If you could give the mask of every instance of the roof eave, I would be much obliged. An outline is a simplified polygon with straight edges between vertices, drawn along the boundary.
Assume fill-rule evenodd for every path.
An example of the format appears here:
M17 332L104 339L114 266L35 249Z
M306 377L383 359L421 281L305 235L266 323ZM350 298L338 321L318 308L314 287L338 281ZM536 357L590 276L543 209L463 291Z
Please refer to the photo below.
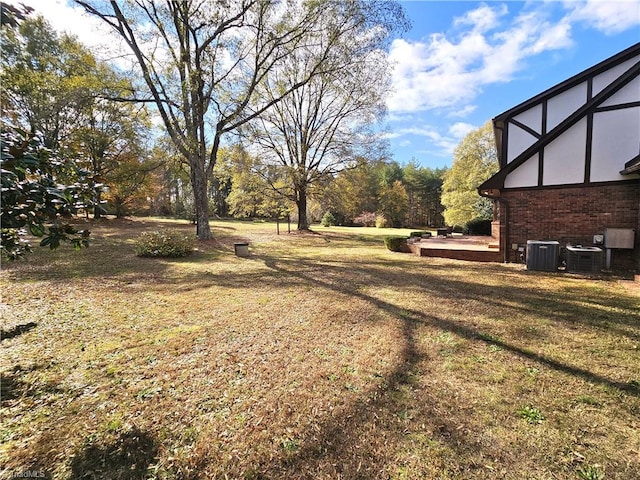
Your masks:
M582 82L587 78L594 76L603 71L613 66L628 60L640 54L640 42L595 65L552 87L508 110L500 114L494 118L494 125L498 122L502 122L535 105L544 99L548 98L572 87Z
M622 175L628 175L638 173L640 173L640 155L639 155L634 158L625 164L625 169L624 169L619 173Z

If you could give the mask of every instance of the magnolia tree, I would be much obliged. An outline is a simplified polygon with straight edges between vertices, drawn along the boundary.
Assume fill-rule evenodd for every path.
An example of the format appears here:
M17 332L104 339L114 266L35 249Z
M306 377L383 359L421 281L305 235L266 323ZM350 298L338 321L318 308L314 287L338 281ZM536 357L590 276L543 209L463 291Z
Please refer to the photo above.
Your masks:
M128 100L153 102L175 147L188 165L194 194L197 234L200 239L211 238L208 220L208 187L224 137L263 113L318 75L330 72L332 52L354 33L349 21L340 21L330 24L323 20L329 15L352 16L352 4L369 3L341 0L303 2L295 0L236 0L164 1L140 0L124 2L89 0L74 0L89 13L106 22L119 36L133 54L142 82L140 94L131 96ZM267 97L261 87L270 72L285 69L293 55L309 50L313 47L318 51L309 67L295 71ZM323 45L316 45L318 38L327 39Z

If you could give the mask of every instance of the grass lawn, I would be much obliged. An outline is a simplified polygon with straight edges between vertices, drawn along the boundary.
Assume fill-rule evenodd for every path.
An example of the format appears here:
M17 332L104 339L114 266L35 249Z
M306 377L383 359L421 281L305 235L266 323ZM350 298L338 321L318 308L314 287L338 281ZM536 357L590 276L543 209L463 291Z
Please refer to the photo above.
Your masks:
M617 280L525 271L521 264L486 264L426 258L386 251L381 238L388 230L317 227L315 234L275 234L275 224L221 221L212 222L215 240L199 243L195 255L177 260L137 258L133 240L143 231L169 227L194 230L184 222L138 219L92 223L92 246L77 253L65 248L52 252L38 248L27 260L4 264L0 276L2 324L2 392L0 478L26 471L42 473L48 478L167 479L212 478L287 479L637 479L640 466L640 296L637 288ZM250 241L251 257L238 259L233 253L233 242Z

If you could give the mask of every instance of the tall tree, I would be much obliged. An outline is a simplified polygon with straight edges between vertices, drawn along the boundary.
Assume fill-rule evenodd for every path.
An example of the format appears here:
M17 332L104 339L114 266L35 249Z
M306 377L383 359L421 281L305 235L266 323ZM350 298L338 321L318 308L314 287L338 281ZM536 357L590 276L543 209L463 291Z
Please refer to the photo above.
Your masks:
M231 214L237 217L248 217L281 218L290 213L291 206L288 200L275 192L271 185L278 187L284 186L284 181L275 168L270 171L261 171L262 175L257 175L255 169L259 161L254 157L248 154L239 144L232 148L227 149L221 159L232 186L230 193L226 200Z
M379 205L379 212L384 216L386 220L392 227L397 228L401 227L405 222L408 210L409 202L408 196L405 188L401 181L397 180L390 185L383 187L380 194Z
M403 166L402 173L402 180L408 195L408 214L407 223L412 226L441 226L444 222L443 213L444 207L441 203L442 186L445 169L433 169L420 166L414 158L409 163Z
M324 190L321 202L325 211L331 211L338 224L351 225L355 218L364 213L372 215L375 220L375 213L378 209L378 199L381 188L380 173L385 164L383 160L376 160L360 159L355 167L343 170L336 175L335 179Z
M131 91L130 82L106 64L97 62L93 55L73 37L57 34L45 19L38 17L25 19L16 30L3 32L3 46L6 53L2 60L2 114L5 119L11 118L34 136L47 148L55 151L60 159L71 162L87 171L89 175L85 179L94 189L93 209L96 219L102 214L101 199L103 183L115 188L114 182L121 179L144 176L150 165L140 165L141 172L135 173L136 162L132 158L143 159L145 143L142 139L148 138L149 123L146 108L127 103L110 101L105 98L122 96ZM138 182L133 182L125 189L132 194L130 188ZM120 172L121 161L126 173Z
M142 156L131 150L127 149L118 153L118 167L105 173L106 183L110 186L104 195L105 201L112 212L120 219L132 211L148 211L150 195L153 191L153 174L163 163L146 154Z
M65 146L71 133L80 123L80 117L78 113L91 98L91 92L99 81L94 57L74 38L64 34L59 36L43 17L25 19L17 29L2 29L2 67L0 73L2 116L15 122L33 135L37 135L41 144L50 149L58 150Z
M198 238L204 239L212 237L208 221L208 188L223 137L262 113L322 71L328 54L347 32L337 25L312 69L300 72L280 88L273 99L258 95L257 89L269 71L279 68L289 55L317 38L316 32L326 11L334 2L315 1L311 2L264 0L238 0L232 1L204 0L167 0L163 2L143 0L121 4L115 1L74 0L80 5L112 27L135 55L149 97L141 100L153 101L174 144L189 166L194 195Z
M149 136L150 124L146 110L130 103L114 102L95 96L89 100L79 113L83 123L71 135L75 155L81 159L77 162L90 172L96 184L104 184L111 189L120 192L115 197L111 195L111 199L117 199L116 205L124 205L126 198L133 196L142 185L150 170L160 165L147 160L149 147L146 140ZM102 89L101 96L112 94L126 88L126 84L115 79ZM99 219L104 211L102 205L102 189L97 187L94 200L94 217ZM125 211L117 207L117 215L122 216ZM114 72L105 71L104 77L107 77Z
M248 125L249 137L258 148L258 154L266 171L271 171L276 165L281 172L277 180L286 179L285 184L273 189L296 204L298 212L298 230L308 229L307 202L313 185L355 163L355 159L370 156L375 147L380 145L375 135L369 128L384 112L384 98L389 86L388 66L384 46L393 32L404 25L402 10L390 1L333 1L322 20L325 26L314 45L297 51L290 55L285 66L269 72L259 90L268 99L274 99L283 85L301 71L310 77L321 56L325 56L329 71L317 74L308 82L284 98ZM347 33L328 55L322 46L329 43L336 28Z
M491 200L478 196L477 187L497 171L499 167L495 145L492 122L488 121L481 127L470 132L460 143L454 152L453 165L444 175L442 203L445 207L444 217L447 225L463 225L476 218L491 218Z
M21 69L25 77L29 76L30 70L22 58L23 45L20 31L33 23L27 19L30 9L12 7L2 3L2 43L3 51L1 75L2 83L2 102L0 153L1 179L0 218L0 254L11 259L22 257L30 250L30 243L23 238L27 232L43 238L40 245L55 249L63 242L70 242L77 248L88 245L88 231L78 232L62 219L76 213L79 208L85 206L90 192L83 181L84 175L71 161L61 162L52 150L43 145L43 136L36 137L37 132L25 113L30 111L21 108L20 97L10 95L11 87L26 86L27 100L29 93L37 93L29 89L28 81L21 83L24 78L14 79L9 73L12 67ZM75 183L68 185L61 183L72 174Z

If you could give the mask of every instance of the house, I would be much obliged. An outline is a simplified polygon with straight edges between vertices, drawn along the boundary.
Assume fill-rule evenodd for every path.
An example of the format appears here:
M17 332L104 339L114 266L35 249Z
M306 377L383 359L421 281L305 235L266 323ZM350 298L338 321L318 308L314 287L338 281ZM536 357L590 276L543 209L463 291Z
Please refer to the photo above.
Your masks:
M593 246L602 239L595 236L624 229L632 248L609 250L610 268L640 270L640 42L501 114L493 120L500 170L477 189L480 195L494 199L493 235L499 238L501 256L505 262L517 261L528 240L551 240L560 242L560 246L573 245Z

